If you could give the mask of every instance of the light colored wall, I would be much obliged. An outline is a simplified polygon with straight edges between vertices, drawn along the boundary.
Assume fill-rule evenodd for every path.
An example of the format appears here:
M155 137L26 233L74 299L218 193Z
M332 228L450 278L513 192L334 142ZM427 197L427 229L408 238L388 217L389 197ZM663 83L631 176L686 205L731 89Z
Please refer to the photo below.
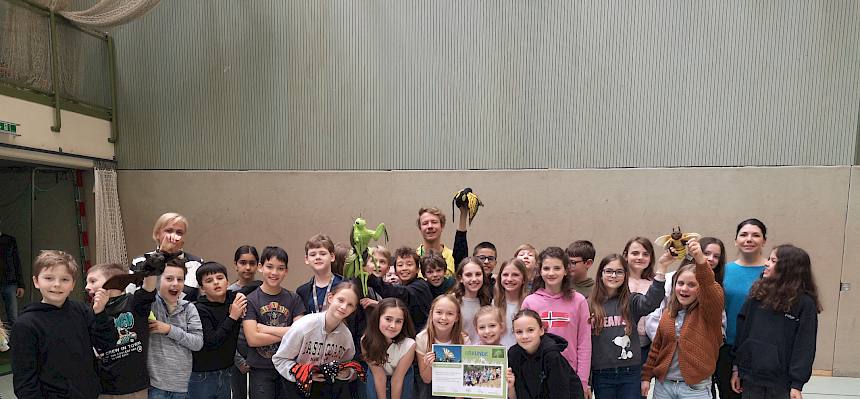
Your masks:
M860 2L849 0L754 2L742 0L684 2L670 1L449 1L307 2L192 0L163 2L148 15L116 30L121 138L117 150L121 169L302 170L426 170L776 165L845 165L853 161L860 87Z
M483 240L494 241L503 257L510 256L517 245L527 241L540 248L551 245L565 246L575 239L590 239L595 243L599 257L622 250L626 240L637 235L653 238L668 233L673 225L681 224L685 230L718 237L727 243L730 260L736 253L733 244L736 223L748 217L759 217L769 226L768 247L789 241L810 251L825 309L821 316L815 369L833 369L838 284L843 262L845 215L848 204L849 167L797 167L747 168L707 168L499 171L285 172L151 171L119 171L119 193L130 256L152 249L151 230L156 217L167 211L181 212L191 220L185 248L195 254L230 265L235 248L243 244L284 246L290 256L290 271L284 286L293 289L310 278L311 273L303 263L303 242L317 232L329 233L335 241L347 241L352 219L360 215L371 223L386 222L391 236L389 247L418 244L421 237L414 224L419 206L439 206L450 220L444 238L452 246L454 229L450 207L452 192L467 185L473 187L485 203L469 232L471 247Z
M850 290L840 292L838 324L836 326L836 348L833 369L834 374L856 377L860 377L860 349L856 345L858 334L858 319L860 319L860 279L860 224L860 167L853 167L851 175L851 186L845 231L844 252L842 263L842 269L841 280L851 284Z
M0 133L0 144L6 144L31 149L55 152L109 160L114 160L114 145L108 142L111 132L111 125L108 121L68 111L61 111L62 125L60 133L55 133L50 129L54 122L54 109L47 106L11 97L0 95L0 120L21 124L17 128L18 137ZM37 157L29 160L38 162Z

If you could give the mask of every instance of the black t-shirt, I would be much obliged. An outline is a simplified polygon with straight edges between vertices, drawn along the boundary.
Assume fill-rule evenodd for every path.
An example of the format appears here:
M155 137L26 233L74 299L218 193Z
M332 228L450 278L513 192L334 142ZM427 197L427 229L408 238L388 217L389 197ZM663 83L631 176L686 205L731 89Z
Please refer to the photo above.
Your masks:
M278 295L270 295L263 292L261 288L257 289L247 296L248 304L244 320L254 320L258 323L270 326L281 327L291 326L295 317L305 314L305 309L301 297L290 291L283 288ZM260 347L251 347L248 353L247 361L250 366L257 368L273 369L274 367L271 359L278 349L280 342Z
M150 383L147 367L147 355L149 340L148 316L155 298L155 289L151 293L141 289L134 293L112 298L106 310L111 317L118 333L117 347L105 351L97 350L98 365L102 388L104 394L118 395L136 392L148 388Z

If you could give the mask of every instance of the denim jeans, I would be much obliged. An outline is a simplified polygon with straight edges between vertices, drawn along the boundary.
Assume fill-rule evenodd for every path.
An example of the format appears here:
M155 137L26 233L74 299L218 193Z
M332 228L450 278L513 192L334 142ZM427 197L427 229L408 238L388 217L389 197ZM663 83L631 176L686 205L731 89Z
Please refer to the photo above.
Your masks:
M18 309L16 292L18 288L16 284L4 284L0 290L0 297L2 297L5 309L6 319L6 329L11 332L11 328L18 316Z
M372 370L368 367L367 371L366 394L368 399L386 399L391 398L391 382L392 376L386 376L386 386L385 390L386 394L386 398L379 398L375 386L375 382L373 378ZM414 387L413 385L414 381L413 368L410 366L404 377L401 393L401 399L412 399L414 391Z
M635 366L595 370L591 374L593 392L596 399L637 399L641 397L641 367L637 365Z
M742 386L743 390L741 396L744 399L750 398L751 399L790 399L790 388L776 388L750 384L750 383L742 380Z
M148 399L187 399L187 393L183 392L173 392L167 391L152 387L150 387L148 394Z
M666 380L662 382L655 380L653 399L711 399L711 378L707 379L691 386L682 381L676 381Z
M188 397L195 399L231 399L231 377L230 368L225 369L205 372L192 372L190 376L188 387Z
M252 367L249 373L249 399L280 399L289 397L288 392L296 392L289 388L286 384L296 384L288 381L274 368L270 369L256 368Z
M235 365L231 367L231 381L232 399L248 399L248 373L242 373Z

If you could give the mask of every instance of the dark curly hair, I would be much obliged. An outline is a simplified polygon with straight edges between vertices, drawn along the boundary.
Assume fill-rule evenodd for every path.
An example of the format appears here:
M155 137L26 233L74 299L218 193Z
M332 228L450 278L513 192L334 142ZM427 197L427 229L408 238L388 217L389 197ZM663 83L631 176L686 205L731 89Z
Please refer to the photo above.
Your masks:
M795 303L805 294L810 296L813 300L819 313L823 310L818 295L818 291L811 270L811 261L807 252L790 244L783 244L773 249L777 259L770 277L760 279L754 283L750 290L750 298L761 301L764 307L780 312L789 312Z

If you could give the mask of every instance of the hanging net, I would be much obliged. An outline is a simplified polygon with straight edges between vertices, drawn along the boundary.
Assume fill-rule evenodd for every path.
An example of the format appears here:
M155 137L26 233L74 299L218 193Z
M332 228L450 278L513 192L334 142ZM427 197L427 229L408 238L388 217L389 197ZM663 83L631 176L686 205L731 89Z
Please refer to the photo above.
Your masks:
M94 170L95 178L94 190L95 198L96 228L96 254L95 259L96 263L112 263L127 264L127 252L120 207L117 191L117 174L111 165L99 162Z
M31 9L0 0L0 79L13 82L17 85L38 90L44 92L50 92L52 88L50 37L49 18Z
M51 95L56 87L62 97L105 108L112 107L108 75L110 51L105 39L85 33L75 26L100 29L119 26L143 15L159 4L160 0L101 0L94 3L86 3L80 0L28 0L34 7L29 7L22 3L0 0L0 80L17 86L35 90ZM58 60L57 82L53 82L52 67L50 17L36 7L52 10L65 17L57 20ZM83 8L89 4L93 6L83 10L72 10L72 8Z
M77 11L68 10L71 4L71 0L36 0L32 2L57 12L71 21L81 26L93 28L104 28L115 27L129 22L144 15L159 4L161 0L101 0L88 9Z

